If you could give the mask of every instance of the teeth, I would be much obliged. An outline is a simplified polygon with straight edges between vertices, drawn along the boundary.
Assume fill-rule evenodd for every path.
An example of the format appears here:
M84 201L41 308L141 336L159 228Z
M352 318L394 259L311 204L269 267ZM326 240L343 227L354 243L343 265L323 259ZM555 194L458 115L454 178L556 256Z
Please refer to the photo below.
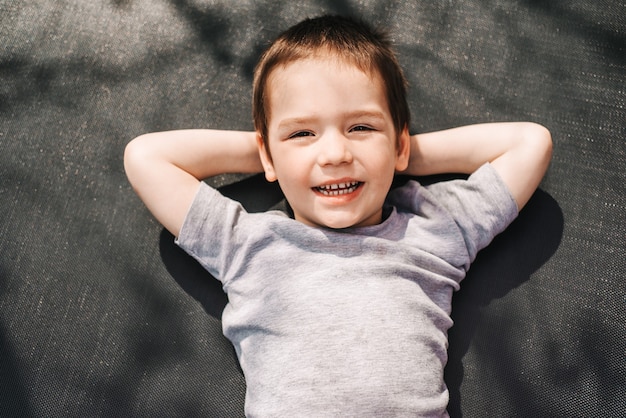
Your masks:
M318 189L323 190L329 190L344 189L356 186L360 183L355 181L356 182L343 183L326 185L322 186L319 186Z
M318 191L327 196L334 196L346 194L354 192L361 182L354 182L334 184L316 187Z

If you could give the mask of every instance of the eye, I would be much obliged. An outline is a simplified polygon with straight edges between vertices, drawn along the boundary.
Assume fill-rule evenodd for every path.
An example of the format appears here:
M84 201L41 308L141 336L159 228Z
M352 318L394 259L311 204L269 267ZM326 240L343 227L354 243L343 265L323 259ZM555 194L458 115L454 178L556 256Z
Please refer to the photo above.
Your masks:
M294 139L312 136L314 135L312 132L308 131L299 131L292 134L287 137L289 139Z
M356 125L350 129L350 132L365 132L372 131L375 129L371 127L366 125Z

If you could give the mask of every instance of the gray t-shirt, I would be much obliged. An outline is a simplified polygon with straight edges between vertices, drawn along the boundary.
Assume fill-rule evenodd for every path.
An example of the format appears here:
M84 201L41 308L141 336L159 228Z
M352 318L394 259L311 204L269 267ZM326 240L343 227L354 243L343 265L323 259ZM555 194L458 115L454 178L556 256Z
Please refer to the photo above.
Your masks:
M233 343L246 379L246 415L251 416L290 417L345 416L447 416L448 392L442 377L447 358L447 332L451 325L451 298L479 250L484 247L517 216L517 206L505 185L492 167L487 163L466 180L443 182L424 187L414 181L391 192L388 198L388 217L380 225L342 230L313 228L289 218L281 212L249 214L238 204L205 185L201 186L185 220L177 243L221 281L229 300L222 317L224 335Z

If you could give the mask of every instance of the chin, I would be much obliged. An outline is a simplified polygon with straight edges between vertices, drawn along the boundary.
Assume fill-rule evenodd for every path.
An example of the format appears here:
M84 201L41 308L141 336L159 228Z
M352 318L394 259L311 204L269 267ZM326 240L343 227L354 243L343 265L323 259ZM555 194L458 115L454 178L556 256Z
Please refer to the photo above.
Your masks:
M328 220L322 223L321 224L328 228L333 229L344 229L362 226L365 226L365 221L361 219L334 219L332 220Z
M335 223L327 223L323 225L327 228L340 230L338 229L345 229L353 227L357 224L355 223L348 222L342 223L343 222L339 222Z
M295 218L301 222L310 226L332 229L343 229L350 228L356 225L358 221L351 220L329 219L309 219L307 220Z
M304 217L295 216L295 219L310 226L314 226L338 230L356 227L366 226L370 226L381 222L381 219L376 220L376 216L374 215L367 217L358 217L353 214L347 213L332 213L328 216Z

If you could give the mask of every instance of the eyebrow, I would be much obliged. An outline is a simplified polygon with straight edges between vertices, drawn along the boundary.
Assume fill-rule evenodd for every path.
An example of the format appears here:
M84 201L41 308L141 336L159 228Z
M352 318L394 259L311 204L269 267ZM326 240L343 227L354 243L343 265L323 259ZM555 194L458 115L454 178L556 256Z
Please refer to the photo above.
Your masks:
M356 119L365 118L376 119L381 121L385 121L385 116L383 112L378 110L356 110L358 111L344 113L342 117L346 119ZM280 122L278 126L279 129L292 127L314 122L321 118L314 115L310 115L312 116L295 117L285 119Z

